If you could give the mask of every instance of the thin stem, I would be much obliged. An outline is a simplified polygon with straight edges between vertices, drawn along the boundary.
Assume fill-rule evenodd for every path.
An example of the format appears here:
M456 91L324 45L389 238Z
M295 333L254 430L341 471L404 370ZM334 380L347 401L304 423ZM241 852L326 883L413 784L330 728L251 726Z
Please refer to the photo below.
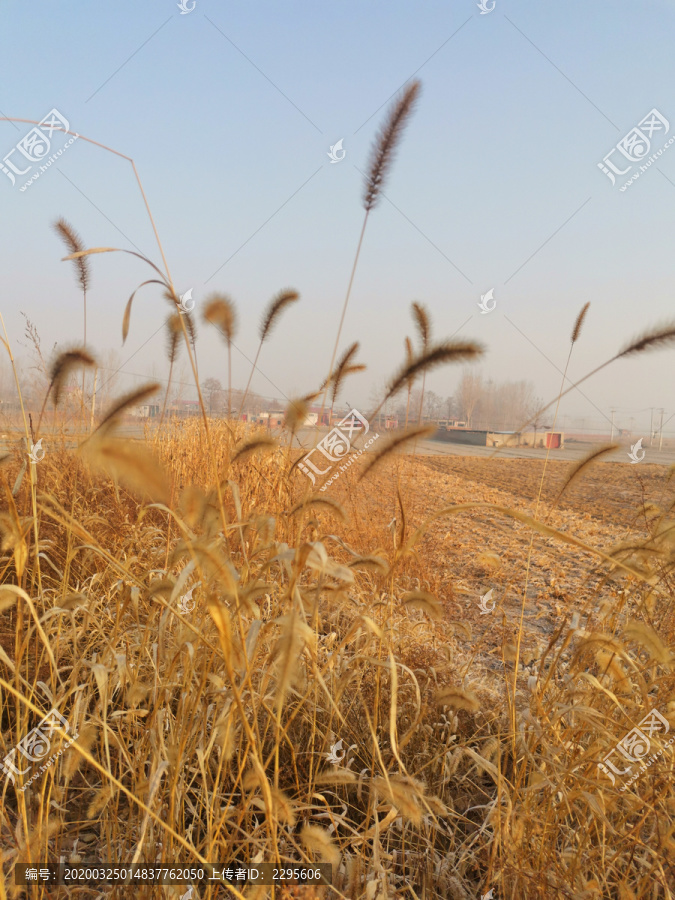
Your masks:
M91 412L90 425L90 433L93 431L95 412L97 381L98 368L95 368L94 375L93 389L92 400Z
M364 219L359 239L345 299L339 326L331 360L328 372L327 379L331 376L337 353L342 329L344 322L359 258L370 210L367 210ZM323 394L321 406L317 424L321 424L321 419L323 412L328 388L328 379Z
M228 340L228 404L227 417L228 422L231 416L232 402L232 387L231 364L231 342L232 341Z
M158 433L161 432L162 427L167 404L170 389L173 367L174 365L173 360L170 363L169 377L162 410L160 421L158 428Z
M35 563L37 569L38 587L40 594L42 593L41 574L39 555L38 532L38 519L36 497L36 491L37 483L35 469L36 464L31 459L28 466L30 472L31 492L31 502L33 517L33 532L35 545L34 549ZM31 444L30 433L14 358L12 352L4 320L0 311L0 319L5 337L4 341L10 360L17 390L24 424L24 429L26 440L26 450Z
M87 345L87 329L86 306L86 289L83 289L83 347L86 352ZM81 403L81 427L84 432L84 415L85 417L84 409L85 387L85 370L83 367L82 376Z
M425 391L426 371L423 375L423 380L421 394L419 411L418 418L418 426L421 425L422 419L423 407L424 395Z
M423 374L423 380L421 392L420 404L418 418L418 427L420 427L422 422L422 418L424 397L426 376L426 371ZM414 442L413 449L413 459L416 455L417 437Z
M249 378L240 407L237 417L239 419L243 410L249 389L261 350L263 342L262 339L259 344L255 359L254 360Z

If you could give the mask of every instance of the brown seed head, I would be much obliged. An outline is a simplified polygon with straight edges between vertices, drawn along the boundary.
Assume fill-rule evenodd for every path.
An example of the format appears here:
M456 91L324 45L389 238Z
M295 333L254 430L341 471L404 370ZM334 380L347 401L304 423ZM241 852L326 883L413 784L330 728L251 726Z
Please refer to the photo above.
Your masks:
M339 360L333 373L322 386L322 388L331 383L333 384L332 393L332 400L334 403L346 376L357 372L364 371L366 367L360 364L354 365L352 361L358 351L359 343L355 342L347 348Z
M580 336L582 326L587 312L590 306L590 302L587 302L582 308L577 318L572 332L571 343L574 344Z
M203 316L205 320L219 328L228 344L231 343L236 331L236 311L233 303L229 297L218 293L214 293L207 298L204 309Z
M405 365L401 371L392 381L385 399L387 399L397 392L402 386L418 375L440 365L474 359L484 353L484 347L476 342L468 341L449 341L433 347L412 362Z
M84 251L85 249L81 238L72 226L64 218L59 218L54 224L54 229L63 241L71 254ZM77 276L81 289L86 292L90 283L91 277L91 273L88 257L83 256L73 260Z
M177 355L180 345L181 326L179 314L174 313L167 318L167 353L170 364L173 365Z
M96 364L94 358L83 349L76 349L60 354L54 361L51 366L49 392L51 392L55 406L58 405L62 390L68 375L72 373L75 369L83 367L92 367Z
M387 119L379 133L371 151L369 171L366 181L364 196L364 204L366 211L370 211L376 204L382 189L387 174L393 160L396 147L401 137L406 123L412 111L420 89L420 82L415 80L406 88L392 106Z
M659 327L653 328L634 339L624 348L618 353L615 359L645 351L659 348L675 343L675 322L671 322Z
M292 399L285 411L285 425L293 435L297 430L306 420L308 412L308 406L304 398L293 400Z
M116 400L111 407L107 410L95 432L101 435L110 430L116 423L116 421L123 412L131 407L138 406L154 394L160 389L160 384L153 382L125 394Z
M299 295L295 290L287 289L278 293L270 303L262 320L259 333L261 342L264 342L271 332L279 317L285 308L299 299Z
M413 318L418 329L424 350L428 349L430 338L430 321L427 309L424 305L415 301L412 305Z

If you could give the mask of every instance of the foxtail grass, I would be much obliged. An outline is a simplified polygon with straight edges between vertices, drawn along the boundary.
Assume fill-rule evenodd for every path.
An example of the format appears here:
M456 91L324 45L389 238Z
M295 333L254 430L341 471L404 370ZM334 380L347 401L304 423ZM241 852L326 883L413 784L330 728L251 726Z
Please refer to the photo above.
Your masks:
M88 258L84 256L78 256L73 262L77 280L83 295L83 348L86 352L87 344L87 292L91 282L91 269ZM72 226L63 218L59 218L54 225L54 229L71 254L76 253L85 249L81 238ZM84 419L85 373L84 368L82 372L81 399L81 414ZM95 389L92 395L92 419L95 403Z
M260 340L258 348L240 406L237 418L241 416L262 347L264 343L271 334L281 315L286 308L299 300L299 294L291 289L283 289L270 302L264 313L259 330L259 336Z
M654 704L673 727L673 573L672 504L650 509L645 533L609 547L508 506L478 500L437 508L438 486L422 521L407 508L397 484L395 528L382 515L394 453L414 437L403 434L374 454L357 492L344 472L333 497L311 495L288 469L288 452L241 423L208 421L196 375L196 330L180 315L180 327L195 377L203 417L143 442L120 442L114 429L131 405L150 395L152 385L113 401L98 429L77 453L53 450L39 463L40 493L34 463L14 496L8 488L17 472L7 469L3 510L0 669L1 757L6 758L49 708L57 708L79 738L24 791L29 773L4 780L0 835L7 863L0 872L0 895L18 894L8 869L17 859L36 866L64 858L76 865L108 858L162 865L218 859L308 866L321 860L333 865L333 886L317 889L325 898L454 900L490 892L511 898L668 896L673 752L658 729L649 733L655 752L650 774L632 783L611 783L598 765ZM516 646L506 616L484 630L502 637L503 660L490 653L473 618L449 599L461 565L473 580L474 562L458 540L449 565L437 547L442 523L480 514L487 517L487 532L502 539L494 525L503 519L542 535L559 550L582 554L594 582L580 585L573 614L560 616L531 661L532 674L517 668L525 624L521 615ZM386 388L385 402L429 370L482 355L476 342L445 341L409 354ZM613 360L668 346L675 340L675 328L662 327L633 339ZM409 106L380 141L380 189ZM77 363L71 358L52 373L47 396L56 396ZM288 409L289 431L298 427L313 391ZM152 264L172 305L178 302L169 275ZM58 727L50 737L57 752L68 735ZM275 323L268 313L261 327L261 345ZM132 294L123 318L123 337L129 332ZM211 899L220 890L204 882L200 895Z
M421 88L420 82L415 80L405 89L391 106L386 119L372 146L364 190L363 201L365 213L355 255L329 366L327 378L330 378L338 351L339 344L369 216L378 203L399 143L408 120L412 113ZM324 390L319 421L325 405L325 392Z
M228 405L227 418L231 418L232 410L232 381L231 352L232 342L236 332L237 316L234 304L230 298L217 292L207 297L203 313L204 319L218 328L226 342L228 357Z

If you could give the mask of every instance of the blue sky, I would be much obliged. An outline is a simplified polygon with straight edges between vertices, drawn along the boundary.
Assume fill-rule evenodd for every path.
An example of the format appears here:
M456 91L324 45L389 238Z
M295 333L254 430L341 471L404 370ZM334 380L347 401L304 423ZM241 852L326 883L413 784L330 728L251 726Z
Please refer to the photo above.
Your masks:
M175 0L22 4L7 0L2 5L0 115L38 120L57 107L73 130L134 158L178 291L192 290L198 307L210 290L227 292L238 306L240 323L233 360L235 385L246 383L262 311L277 290L291 285L302 295L263 348L253 388L266 396L298 395L318 385L326 374L363 215L361 173L389 98L415 73L423 89L378 206L370 217L341 342L359 341L367 372L353 378L344 395L352 405L368 407L372 389L399 368L405 336L413 333L409 306L414 299L427 304L438 340L457 332L487 345L480 367L485 377L532 380L546 401L558 391L574 319L586 300L592 305L569 371L578 378L647 326L674 317L672 272L675 207L675 145L623 193L596 165L654 108L670 123L669 134L652 134L651 154L675 133L675 63L672 52L675 12L673 0L603 4L495 0L494 10L482 16L475 2L255 2L231 4L197 0L193 11L182 16ZM23 336L22 310L35 322L45 347L71 342L81 334L81 299L50 224L61 214L77 228L88 246L118 246L162 260L129 162L79 140L24 193L0 172L3 314L14 345ZM87 338L96 351L116 350L126 372L167 377L161 326L169 307L152 285L135 300L129 339L122 347L121 324L127 296L151 271L132 257L111 254L94 258ZM675 413L672 351L616 364L566 401L561 411L601 423L618 406L618 422L649 423L649 406ZM226 379L226 357L215 333L199 322L199 376ZM453 393L462 370L448 368L427 378L427 386L443 396ZM32 126L0 122L0 159ZM498 306L482 316L476 302L491 287ZM341 138L347 156L332 165L327 150Z

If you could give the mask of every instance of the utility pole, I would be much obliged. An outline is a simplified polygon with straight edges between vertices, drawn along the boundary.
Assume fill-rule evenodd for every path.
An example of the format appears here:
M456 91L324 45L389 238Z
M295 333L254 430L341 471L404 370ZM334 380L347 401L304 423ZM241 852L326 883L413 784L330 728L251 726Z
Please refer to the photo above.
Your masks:
M650 447L654 446L653 445L653 439L654 435L653 426L653 417L654 407L650 408L651 413L650 420Z
M90 432L93 431L94 418L95 412L96 394L97 378L98 368L96 368L94 376L93 389L90 424Z
M663 439L663 420L664 410L662 407L660 410L661 414L660 429L659 451L661 451L662 447Z
M611 429L610 442L613 441L614 435L614 416L616 409L617 408L612 408L610 409L611 415Z

